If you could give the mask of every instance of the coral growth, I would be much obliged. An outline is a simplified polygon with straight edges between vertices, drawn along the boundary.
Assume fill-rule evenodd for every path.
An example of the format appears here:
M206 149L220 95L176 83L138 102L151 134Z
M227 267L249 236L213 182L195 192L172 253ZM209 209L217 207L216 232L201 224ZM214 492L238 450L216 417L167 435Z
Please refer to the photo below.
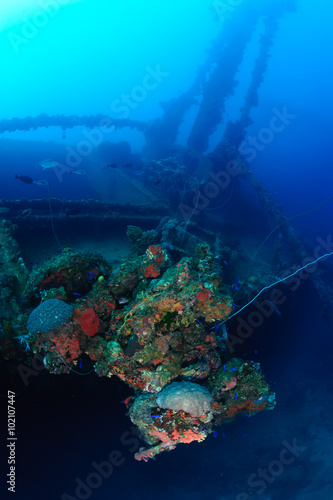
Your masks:
M223 340L217 341L213 325L227 318L232 310L232 299L226 294L222 281L215 271L213 258L208 246L200 243L190 259L184 258L172 265L165 249L158 245L150 245L143 255L131 257L107 278L98 274L97 268L87 271L87 262L79 257L78 281L73 276L76 267L64 267L61 258L58 269L52 262L43 268L52 269L52 274L42 273L39 282L35 279L33 289L57 297L71 297L70 290L74 283L80 283L80 292L68 304L56 298L50 298L41 303L31 314L28 323L30 334L26 339L32 351L43 355L45 367L52 373L68 373L84 355L99 376L117 376L135 391L134 397L126 401L131 419L138 427L142 436L151 447L139 451L136 455L137 460L148 460L164 450L172 450L177 444L204 440L216 425L229 421L240 413L251 414L274 407L274 398L263 378L258 365L227 356L225 350L219 348ZM46 281L53 287L42 291ZM62 278L56 282L54 276Z
M157 404L160 408L173 410L174 411L183 411L190 414L195 417L199 417L211 411L212 409L212 396L206 388L191 382L173 382L162 390L158 395L156 400Z
M28 319L27 327L30 334L34 334L38 332L44 333L59 327L64 323L70 319L73 313L73 308L69 305L62 301L57 299L48 299L33 310Z

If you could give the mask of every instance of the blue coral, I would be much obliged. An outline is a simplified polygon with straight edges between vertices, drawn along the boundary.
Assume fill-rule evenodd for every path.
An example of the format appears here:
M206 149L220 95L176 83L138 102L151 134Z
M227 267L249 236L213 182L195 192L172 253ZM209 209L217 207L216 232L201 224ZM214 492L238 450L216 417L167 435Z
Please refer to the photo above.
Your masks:
M55 328L59 328L64 323L70 319L73 313L73 307L58 299L48 299L40 304L37 308L33 310L28 319L27 326L30 334L41 333L45 333Z

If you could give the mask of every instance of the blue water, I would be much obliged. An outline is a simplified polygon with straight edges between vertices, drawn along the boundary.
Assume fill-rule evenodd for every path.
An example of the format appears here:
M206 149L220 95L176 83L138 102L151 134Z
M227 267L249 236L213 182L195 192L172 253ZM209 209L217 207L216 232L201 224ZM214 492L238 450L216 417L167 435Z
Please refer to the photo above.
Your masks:
M127 387L114 380L78 377L73 373L63 376L45 374L33 378L17 399L17 426L19 435L16 498L21 500L69 500L78 499L107 500L118 497L136 500L248 500L330 500L333 496L332 354L332 329L321 313L322 303L316 295L316 277L311 283L305 280L294 294L290 292L276 314L266 320L246 344L238 347L237 355L258 361L278 401L274 411L260 413L253 419L237 419L215 437L211 435L202 443L183 445L146 463L134 461L133 455L138 443L121 401L131 393ZM1 38L0 120L50 115L80 116L100 113L111 118L150 121L163 116L161 103L170 101L189 89L214 39L227 28L230 20L242 16L245 0L154 1L60 0L18 0L1 6ZM333 71L331 67L333 6L326 0L297 0L293 11L287 12L280 19L263 80L258 90L258 105L251 109L252 124L248 126L240 148L251 170L281 207L287 218L306 213L291 222L304 244L311 260L319 240L328 242L332 233L333 199L332 151ZM53 127L4 132L0 136L0 198L16 200L21 199L57 198L65 200L93 199L105 202L131 202L133 194L125 189L100 152L101 139L114 142L127 141L131 150L109 159L120 165L133 162L133 179L141 181L141 156L145 143L143 133L127 128L111 131L103 127L96 137L88 127L62 128ZM236 76L238 84L226 103L224 122L239 119L260 44L263 26L260 22L253 32ZM226 211L215 212L215 224L210 220L208 229L219 232L220 220L232 220L244 212L260 243L270 231L258 206L247 214L252 198L244 186L242 205L230 202ZM95 487L76 490L77 485L87 484L87 477L95 471L93 463L105 462L116 449L121 457L119 465ZM197 109L194 105L187 113L179 131L177 143L185 147ZM333 298L332 258L319 265ZM250 4L260 11L270 5L272 15L282 0L252 0ZM43 170L39 163L51 158L66 167L67 171ZM224 129L222 124L211 136L205 154L214 151ZM45 185L27 184L14 178L16 174L46 181ZM176 189L171 210L184 200L184 191ZM87 155L80 154L80 145L86 139L91 149ZM72 174L70 169L83 169L83 175ZM294 456L289 449L296 442ZM191 174L200 180L200 171ZM329 243L326 252L333 252Z

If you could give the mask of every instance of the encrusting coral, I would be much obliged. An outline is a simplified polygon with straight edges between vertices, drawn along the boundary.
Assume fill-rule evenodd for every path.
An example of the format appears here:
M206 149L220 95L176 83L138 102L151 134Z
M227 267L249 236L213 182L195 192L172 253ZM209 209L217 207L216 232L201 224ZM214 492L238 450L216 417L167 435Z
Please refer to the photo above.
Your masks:
M29 333L25 338L32 351L43 356L45 367L52 373L66 373L76 369L80 359L88 360L98 376L117 376L133 389L134 395L126 401L131 420L138 426L143 439L152 447L138 451L135 458L139 460L148 460L164 450L172 450L177 444L204 440L215 426L231 420L239 413L251 414L274 407L274 396L265 382L257 364L230 358L221 344L223 340L216 338L214 325L230 316L233 305L220 277L214 270L214 259L207 244L201 244L196 247L192 258L184 258L173 264L164 246L150 245L143 255L131 257L112 272L105 266L106 276L91 256L88 261L96 263L93 271L83 257L69 253L70 269L77 263L80 280L76 280L62 271L67 260L59 260L59 266L46 264L43 268L53 272L42 272L40 282L34 277L33 286L29 288L29 297L35 297L38 289L44 300L32 313L28 323ZM54 304L63 304L56 310L67 312L49 323L46 328L39 312ZM73 291L73 283L80 283L80 293Z

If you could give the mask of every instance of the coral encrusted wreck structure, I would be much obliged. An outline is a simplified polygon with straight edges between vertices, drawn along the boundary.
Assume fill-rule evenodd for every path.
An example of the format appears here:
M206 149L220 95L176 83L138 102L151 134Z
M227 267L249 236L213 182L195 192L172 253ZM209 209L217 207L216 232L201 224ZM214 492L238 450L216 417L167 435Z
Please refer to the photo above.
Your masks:
M275 400L263 378L259 364L231 357L222 338L216 336L216 326L227 318L233 309L232 299L226 294L222 280L214 270L214 259L207 244L199 244L191 258L182 258L173 264L164 245L150 245L143 255L128 258L126 262L113 270L106 266L102 259L88 254L77 254L68 250L44 266L41 273L35 272L26 286L26 299L34 307L38 294L42 302L30 312L25 339L33 352L43 356L45 367L52 373L62 374L74 369L81 360L100 376L117 376L133 389L133 396L126 400L132 422L137 425L143 438L150 447L140 449L134 458L146 461L164 450L174 449L177 444L204 440L214 427L229 421L240 413L252 414L274 407ZM80 293L71 293L73 279L80 287Z

